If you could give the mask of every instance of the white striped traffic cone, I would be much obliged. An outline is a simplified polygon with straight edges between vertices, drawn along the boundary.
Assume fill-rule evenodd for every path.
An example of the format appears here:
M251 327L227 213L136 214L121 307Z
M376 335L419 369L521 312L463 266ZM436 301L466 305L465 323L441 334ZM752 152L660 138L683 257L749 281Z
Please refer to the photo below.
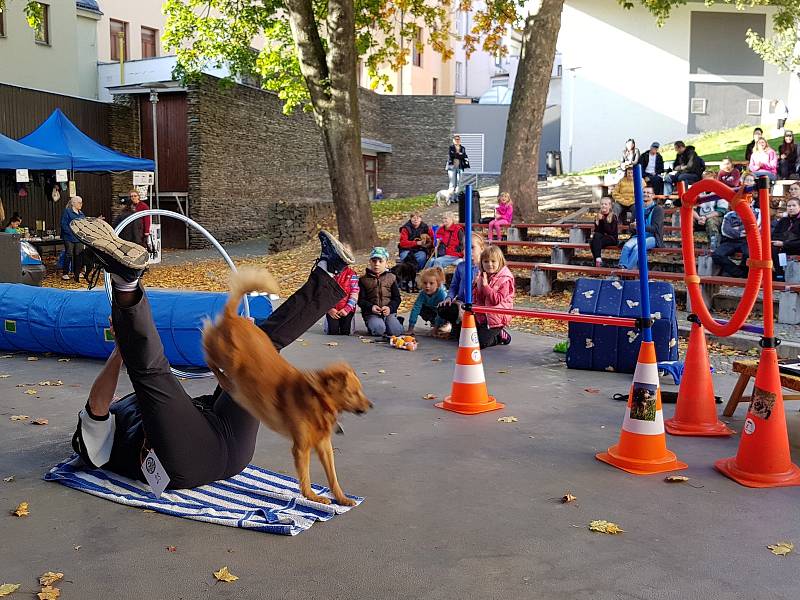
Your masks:
M643 475L684 469L688 466L676 459L676 455L667 449L655 348L654 342L642 342L618 445L610 447L607 452L597 454L595 458L631 473Z
M462 414L471 415L501 409L506 406L488 394L484 374L474 315L470 312L466 312L463 318L452 386L451 395L446 397L444 401L434 406Z

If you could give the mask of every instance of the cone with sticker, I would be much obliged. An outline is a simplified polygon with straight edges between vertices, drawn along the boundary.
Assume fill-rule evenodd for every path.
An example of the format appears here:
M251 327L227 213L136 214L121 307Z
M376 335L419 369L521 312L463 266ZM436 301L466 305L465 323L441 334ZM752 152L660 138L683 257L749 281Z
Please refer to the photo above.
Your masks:
M791 462L789 441L784 410L777 353L776 348L763 348L756 375L751 401L744 424L737 455L716 461L715 468L730 478L744 486L758 488L793 486L800 485L800 469Z
M597 459L631 473L642 475L666 472L687 468L686 464L679 461L674 453L667 449L655 348L654 342L642 341L618 444L596 455Z
M461 329L451 393L444 401L434 406L462 414L470 415L501 409L506 405L497 402L495 398L489 395L486 385L474 315L470 312L465 312Z
M684 363L685 367L681 380L674 417L665 422L666 431L673 435L696 436L728 436L735 433L718 419L704 328L696 317L690 318L693 322Z

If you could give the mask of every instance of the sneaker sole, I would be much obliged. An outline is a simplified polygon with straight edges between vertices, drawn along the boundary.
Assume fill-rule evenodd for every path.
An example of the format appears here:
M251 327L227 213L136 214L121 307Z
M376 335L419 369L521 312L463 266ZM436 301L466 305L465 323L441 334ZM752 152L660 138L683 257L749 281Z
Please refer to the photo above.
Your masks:
M137 270L144 269L147 264L148 254L146 249L134 243L123 240L116 235L112 227L103 220L95 218L87 218L71 221L70 226L74 234L82 243L111 257L126 267Z
M328 240L345 264L351 265L355 263L355 261L353 257L343 244L330 233L325 230L321 230L319 235L323 235Z

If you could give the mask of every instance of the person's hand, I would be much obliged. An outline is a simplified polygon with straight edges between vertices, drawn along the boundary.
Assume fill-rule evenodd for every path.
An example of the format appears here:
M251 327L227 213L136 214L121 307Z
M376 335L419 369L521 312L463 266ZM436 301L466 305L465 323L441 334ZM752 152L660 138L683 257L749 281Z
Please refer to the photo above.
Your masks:
M786 157L786 155L785 154L781 154L780 157L781 159L785 159Z
M417 246L420 247L425 245L423 241L421 240L417 240L416 243Z
M380 306L374 305L372 308L372 312L379 315L382 314L382 310Z
M382 316L388 316L390 313L390 308L387 306L380 308Z
M704 225L706 221L706 217L699 217L698 222L699 225Z
M342 310L337 311L338 317L341 318L347 316L348 312L344 309L340 309Z
M484 272L481 275L480 281L483 286L487 286L489 285L488 278L488 274Z
M334 319L339 319L340 316L338 311L334 308L332 308L327 311L327 315L331 318Z
M775 240L772 242L774 246L779 247L783 247L784 244L783 241L777 240Z
M448 297L447 297L437 305L439 306L437 307L445 307L450 305L452 301L452 299Z

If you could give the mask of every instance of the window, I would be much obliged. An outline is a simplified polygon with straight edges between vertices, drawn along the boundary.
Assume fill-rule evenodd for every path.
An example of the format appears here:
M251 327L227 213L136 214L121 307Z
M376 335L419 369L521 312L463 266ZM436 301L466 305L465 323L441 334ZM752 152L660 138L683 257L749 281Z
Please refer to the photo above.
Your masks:
M158 54L158 30L143 26L141 29L141 36L142 58L147 58L156 57Z
M459 10L460 11L456 11L454 19L455 23L456 34L461 37L464 33L464 16L463 12Z
M503 55L502 53L499 49L495 52L494 57L494 65L497 67L502 67L503 63Z
M762 111L762 106L761 99L747 99L746 106L746 114L753 116L760 116Z
M49 26L49 6L40 2L41 12L41 21L35 32L35 41L39 44L50 45Z
M0 10L0 37L5 37L5 14L3 10Z
M463 62L455 62L455 93L460 94L464 92L463 87Z
M690 109L691 114L707 114L707 98L691 98Z
M414 39L412 51L412 64L418 67L422 67L422 30L420 27L416 27L415 37Z
M438 78L432 78L432 95L438 95Z
M128 35L128 23L112 19L110 21L110 60L113 61L128 60L130 56L129 52ZM120 58L119 47L119 41L121 35L124 41L124 56Z

